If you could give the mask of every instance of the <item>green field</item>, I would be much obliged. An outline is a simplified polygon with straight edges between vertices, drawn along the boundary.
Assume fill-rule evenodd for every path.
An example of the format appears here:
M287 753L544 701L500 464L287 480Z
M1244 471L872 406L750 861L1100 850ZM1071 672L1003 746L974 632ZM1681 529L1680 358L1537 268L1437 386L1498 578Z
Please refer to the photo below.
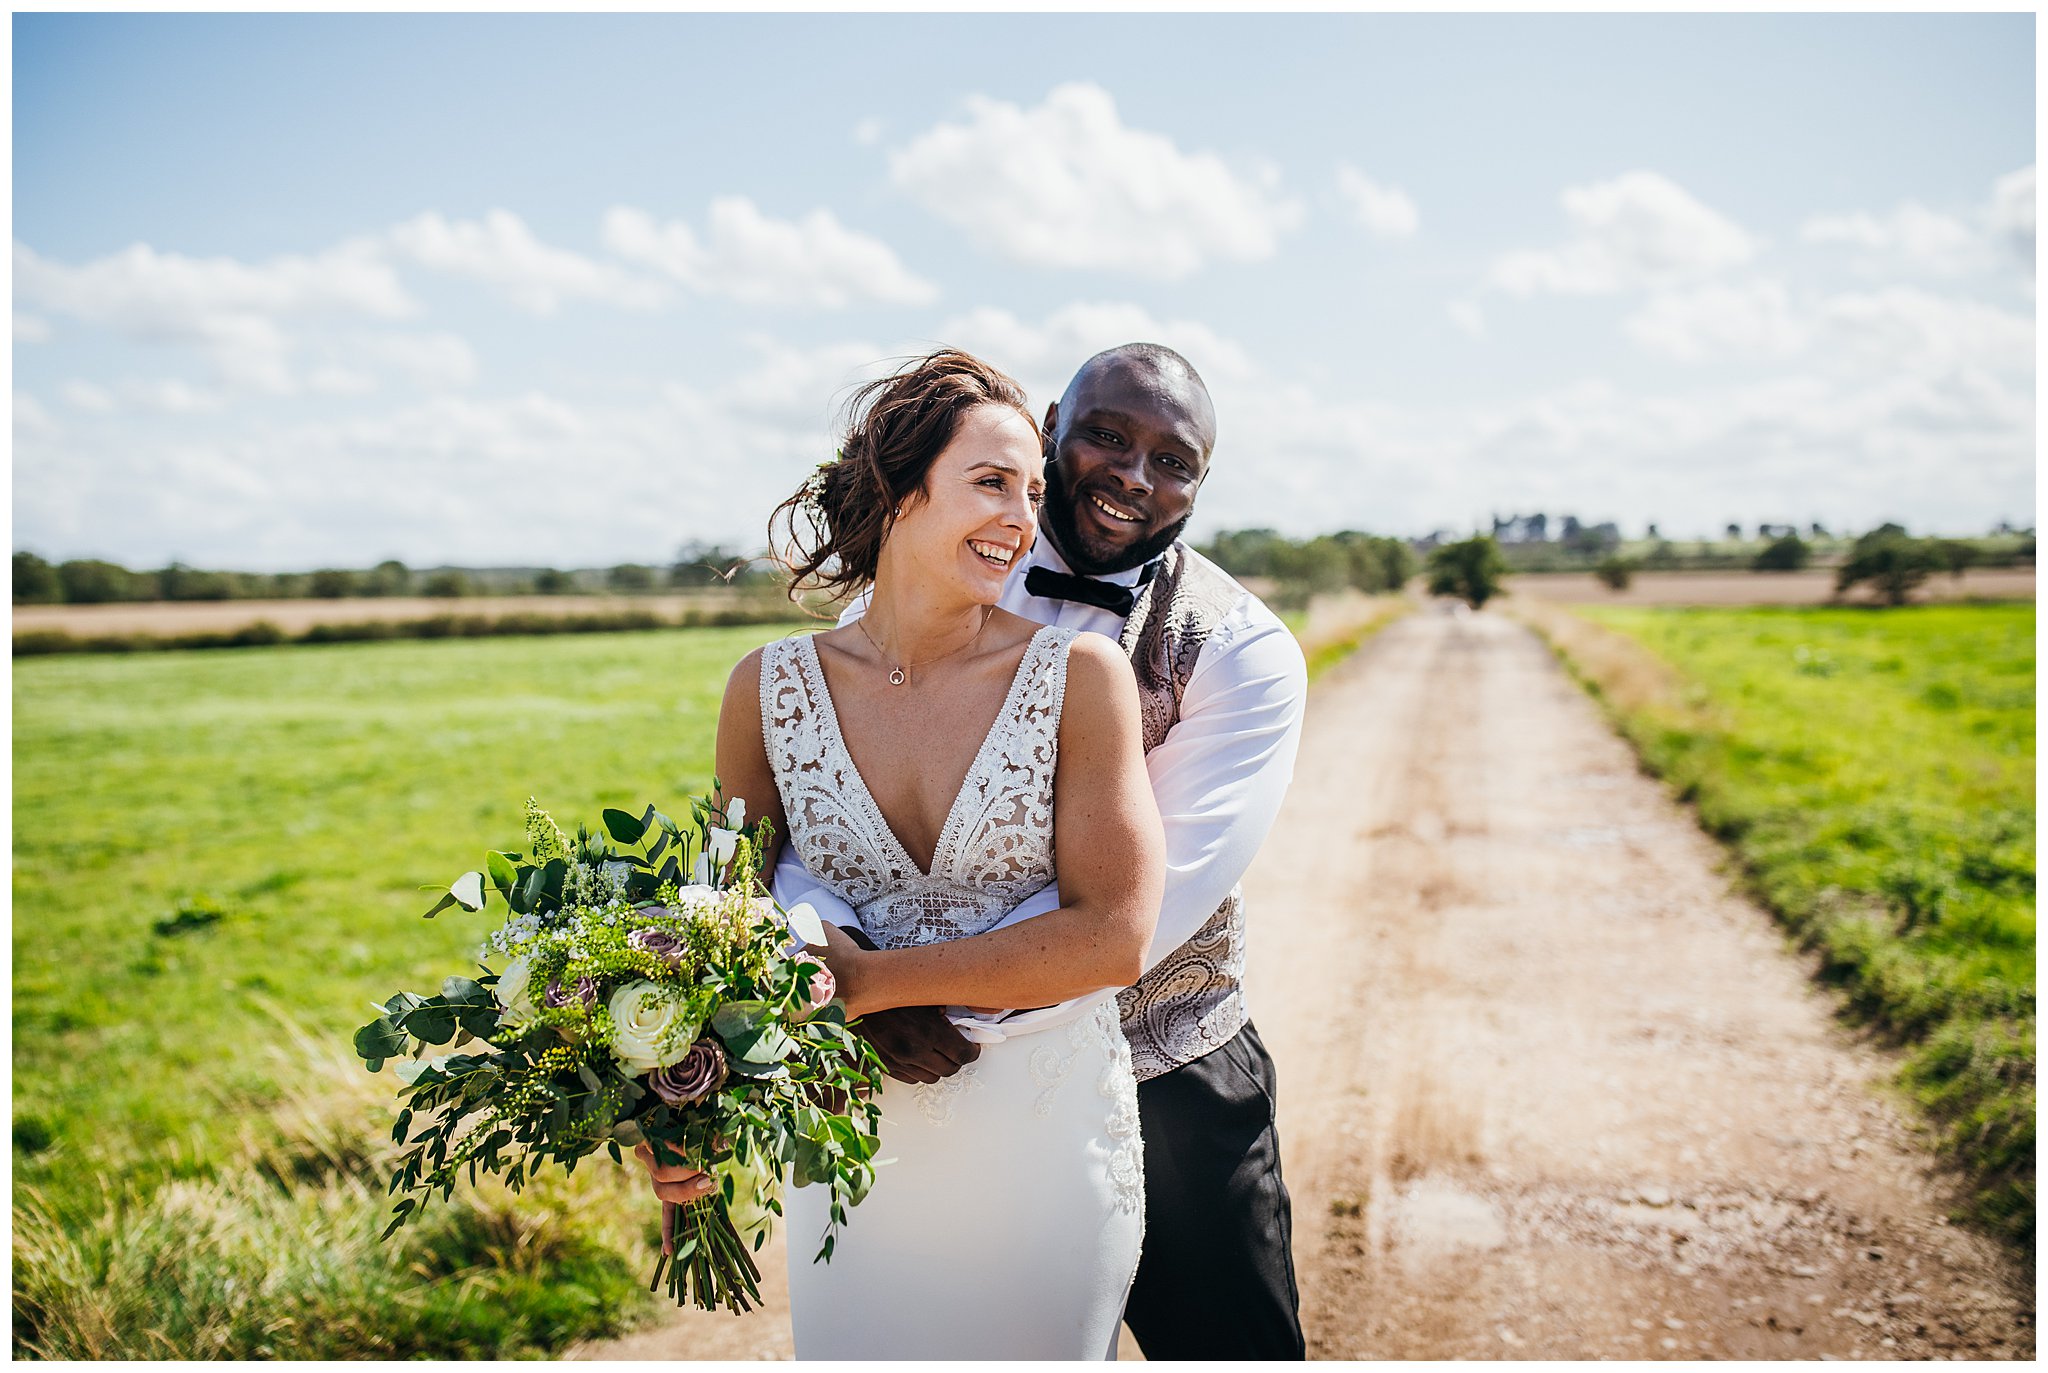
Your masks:
M346 1038L376 1000L466 969L485 933L484 918L452 913L427 923L419 884L445 881L519 838L528 793L567 819L706 789L718 701L731 663L787 626L16 661L14 676L14 1218L17 1351L78 1356L470 1356L545 1351L643 1312L654 1208L608 1161L514 1207L490 1194L380 1248L373 1241L386 1207L378 1165L393 1080L363 1074Z
M1582 666L1650 767L1696 805L1704 826L1730 845L1759 895L1815 950L1859 1014L1908 1048L1904 1081L1979 1183L1975 1217L2005 1234L2030 1240L2034 1218L2035 612L2031 603L1892 609L1575 609L1588 620L1627 636L1676 672L1677 689L1627 689Z

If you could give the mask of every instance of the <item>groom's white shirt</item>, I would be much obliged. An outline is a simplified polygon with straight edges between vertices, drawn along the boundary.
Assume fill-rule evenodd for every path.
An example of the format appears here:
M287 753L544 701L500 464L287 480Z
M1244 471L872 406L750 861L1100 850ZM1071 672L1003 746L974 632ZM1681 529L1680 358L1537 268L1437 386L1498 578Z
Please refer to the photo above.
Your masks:
M1279 618L1247 591L1227 613L1204 644L1183 695L1180 718L1145 760L1164 826L1166 867L1161 915L1144 964L1148 971L1204 925L1241 879L1270 831L1292 775L1299 741L1306 691L1306 664L1299 645ZM1125 618L1089 604L1030 596L1024 587L1030 567L1072 572L1043 535L1009 575L998 605L1029 620L1120 637ZM808 900L831 923L860 925L850 908L809 874L786 844L774 878L775 895L786 906ZM1060 905L1056 884L1020 904L1001 924L1046 913ZM843 625L866 611L865 594L850 604L839 620ZM1140 569L1097 579L1135 587Z

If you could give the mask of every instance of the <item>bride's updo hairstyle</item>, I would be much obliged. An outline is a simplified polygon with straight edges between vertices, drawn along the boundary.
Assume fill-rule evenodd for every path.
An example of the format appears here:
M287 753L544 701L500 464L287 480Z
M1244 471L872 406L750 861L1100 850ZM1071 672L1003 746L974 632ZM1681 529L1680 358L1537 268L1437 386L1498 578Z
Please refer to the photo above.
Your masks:
M983 361L956 349L940 349L858 389L848 404L845 435L836 460L821 466L802 488L776 507L769 520L770 549L792 575L790 597L807 590L826 590L837 600L860 590L875 578L882 544L897 516L908 506L925 499L926 478L935 460L953 439L962 416L979 405L1001 405L1018 412L1038 435L1024 391L1014 380Z

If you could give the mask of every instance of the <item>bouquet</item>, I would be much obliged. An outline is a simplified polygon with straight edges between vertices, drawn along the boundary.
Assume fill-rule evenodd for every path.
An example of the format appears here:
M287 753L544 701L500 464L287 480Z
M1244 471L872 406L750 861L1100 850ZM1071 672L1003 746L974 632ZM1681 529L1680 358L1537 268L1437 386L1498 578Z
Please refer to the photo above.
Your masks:
M839 1226L873 1184L882 1067L870 1046L847 1029L830 972L802 947L824 943L822 925L806 905L784 912L760 890L768 822L747 826L743 800L722 801L714 778L714 795L691 800L693 823L682 827L650 805L641 816L605 809L602 834L579 827L572 841L531 798L527 804L527 852L489 852L483 870L458 877L426 916L454 907L481 912L494 892L509 914L488 938L479 977L449 976L436 996L398 992L355 1037L355 1050L373 1073L395 1058L402 1102L392 1136L403 1147L388 1190L399 1195L386 1239L438 1193L447 1200L459 1176L500 1175L516 1191L546 1162L571 1170L586 1155L649 1143L658 1161L703 1168L719 1185L703 1202L665 1211L664 1233L675 1245L654 1272L676 1302L743 1312L760 1299L754 1258L781 1212L782 1182L831 1188L830 1220L818 1258L829 1260Z

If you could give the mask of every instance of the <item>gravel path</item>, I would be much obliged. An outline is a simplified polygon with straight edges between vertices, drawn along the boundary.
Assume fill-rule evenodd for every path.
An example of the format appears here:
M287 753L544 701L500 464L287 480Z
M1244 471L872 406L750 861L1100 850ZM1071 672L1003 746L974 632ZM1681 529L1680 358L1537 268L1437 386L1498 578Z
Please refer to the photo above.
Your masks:
M1254 1012L1281 1067L1282 1123L1311 1356L1342 1358L2032 1357L2033 1278L1996 1245L1944 1222L1954 1194L1883 1089L1890 1062L1844 1030L1769 916L1728 889L1717 849L1661 790L1531 632L1503 616L1435 610L1398 622L1318 685L1287 816L1258 866L1251 986Z
M1247 883L1254 930L1248 995L1281 1074L1281 1121L1310 1356L1326 1358L2033 1357L2033 1275L2001 1247L1944 1220L1955 1194L1883 1087L1890 1061L1843 1029L1772 921L1716 875L1720 852L1661 791L1529 631L1504 617L1433 609L1396 623L1317 683L1288 809ZM576 1355L600 1358L788 1358L779 1280L766 1310L746 1320L697 1314Z

